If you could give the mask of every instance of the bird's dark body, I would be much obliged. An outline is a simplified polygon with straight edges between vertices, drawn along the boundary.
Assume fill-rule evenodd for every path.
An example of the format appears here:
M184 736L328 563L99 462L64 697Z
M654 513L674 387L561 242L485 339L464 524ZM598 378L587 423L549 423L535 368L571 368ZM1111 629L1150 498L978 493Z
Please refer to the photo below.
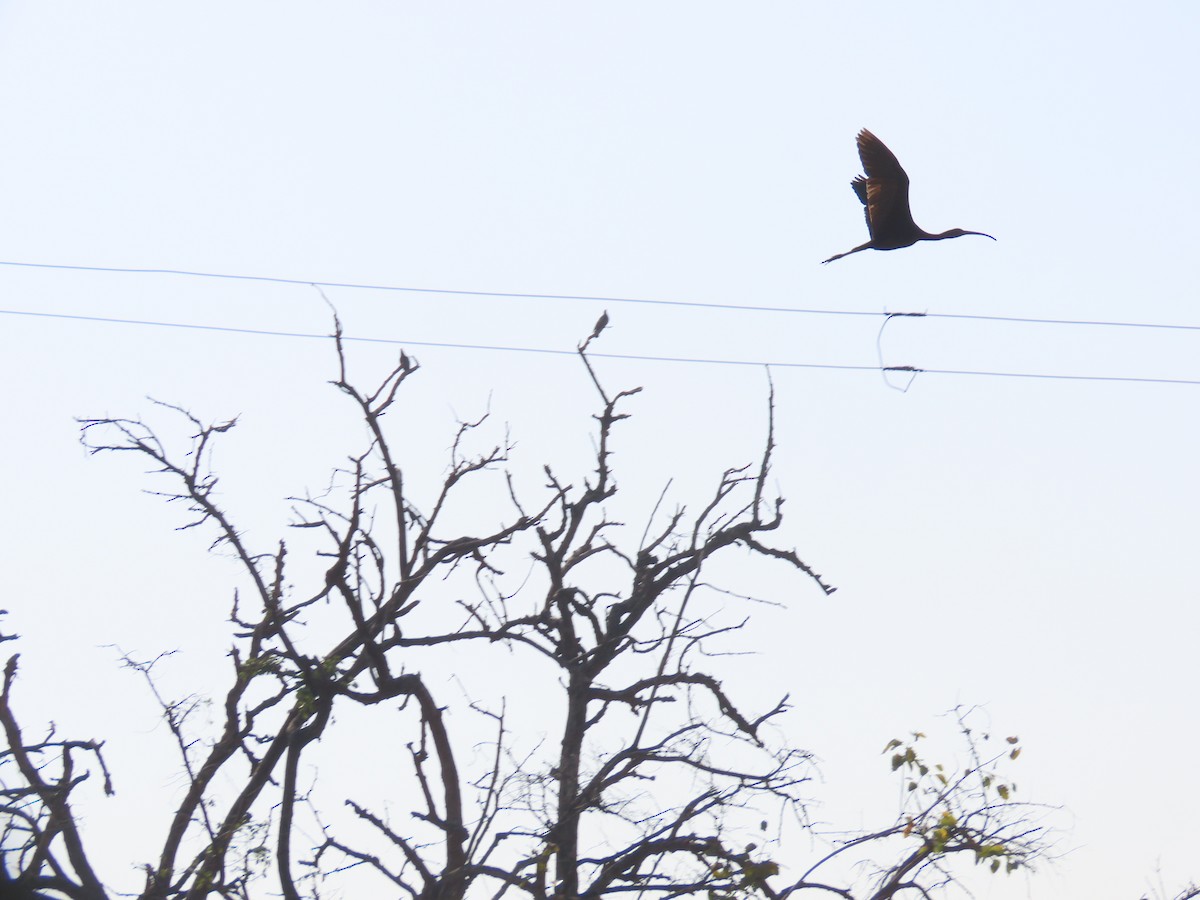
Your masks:
M893 153L870 131L862 129L857 136L857 144L865 175L856 176L850 185L862 204L871 240L844 253L838 254L822 262L827 263L865 249L892 250L907 247L924 240L939 240L967 235L985 236L995 240L991 235L956 228L937 234L927 233L913 222L909 204L909 179Z

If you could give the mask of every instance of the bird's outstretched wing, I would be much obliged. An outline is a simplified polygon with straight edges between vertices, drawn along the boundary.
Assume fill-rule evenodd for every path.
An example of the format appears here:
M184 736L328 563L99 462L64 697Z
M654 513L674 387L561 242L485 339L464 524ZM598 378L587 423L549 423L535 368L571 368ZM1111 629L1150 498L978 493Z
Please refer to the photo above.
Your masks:
M857 136L857 144L866 177L855 180L852 186L866 208L869 232L873 238L884 238L899 233L907 233L916 229L909 206L909 178L892 152L870 130L862 129Z
M864 213L869 233L874 237L874 230L872 226L870 209L868 195L868 184L865 176L857 175L851 183L851 186L857 196L864 207Z

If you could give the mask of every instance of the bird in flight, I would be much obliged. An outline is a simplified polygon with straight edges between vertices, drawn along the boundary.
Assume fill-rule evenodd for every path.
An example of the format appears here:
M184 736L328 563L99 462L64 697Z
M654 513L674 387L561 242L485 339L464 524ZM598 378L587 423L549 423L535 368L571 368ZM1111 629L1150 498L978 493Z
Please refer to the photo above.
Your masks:
M837 254L823 261L824 264L865 249L890 250L911 246L919 241L953 238L965 235L979 235L995 240L992 235L956 228L937 234L930 234L918 227L913 220L909 204L909 178L892 152L870 130L864 129L857 134L857 144L865 175L857 175L850 185L863 205L871 240L844 253Z

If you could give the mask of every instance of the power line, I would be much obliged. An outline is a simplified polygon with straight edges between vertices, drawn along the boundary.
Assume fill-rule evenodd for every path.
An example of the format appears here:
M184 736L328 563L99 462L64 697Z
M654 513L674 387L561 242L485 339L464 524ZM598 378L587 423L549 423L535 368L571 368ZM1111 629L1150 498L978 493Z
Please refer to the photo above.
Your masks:
M428 288L382 284L328 281L162 268L140 268L73 265L0 260L0 266L26 268L125 274L162 275L360 290L499 298L580 301L635 304L747 312L864 317L911 317L1070 326L1107 327L1200 331L1200 325L1106 320L1082 320L955 313L919 312L897 312L862 310L842 310L763 305L754 305L608 296Z
M962 376L978 376L1084 381L1195 385L1200 385L1200 379L1180 379L1133 376L1123 376L1039 373L975 370L926 369L901 367L887 367L880 371L912 371L923 374Z
M689 301L586 295L535 293L429 288L354 282L341 282L158 268L128 268L21 262L0 260L0 266L75 271L129 274L149 274L232 280L347 289L429 294L546 300L591 301L609 303L623 303L743 311L855 316L878 316L887 314L882 312L809 309L774 306L748 306L737 304L718 304Z
M665 356L612 353L589 351L589 357L633 361L763 367L864 371L918 375L980 376L1081 381L1192 385L1200 386L1200 379L1184 379L1078 374L1066 374L979 370L930 369L908 366L855 365L845 364ZM148 320L20 310L0 309L0 315L8 315L152 327L162 327L261 336L315 339L330 339L328 334L283 331ZM577 351L568 349L458 343L342 335L345 341L403 346L568 356L575 356Z
M20 310L0 309L0 315L8 315L154 327L163 327L262 336L317 339L330 339L331 335L322 333L296 332L148 320ZM872 371L881 371L876 365L861 365L739 360L693 357L675 357L612 353L589 351L590 357L628 360L683 363L830 369ZM457 343L343 335L342 339L348 342L373 343L408 347L413 346L440 348L577 356L577 351L567 349Z
M1200 325L1193 325L1169 323L1136 322L1095 320L1078 320L970 314L946 313L905 313L896 315L906 315L921 316L932 318L969 320L1077 326L1089 326L1157 329L1191 331L1200 331Z

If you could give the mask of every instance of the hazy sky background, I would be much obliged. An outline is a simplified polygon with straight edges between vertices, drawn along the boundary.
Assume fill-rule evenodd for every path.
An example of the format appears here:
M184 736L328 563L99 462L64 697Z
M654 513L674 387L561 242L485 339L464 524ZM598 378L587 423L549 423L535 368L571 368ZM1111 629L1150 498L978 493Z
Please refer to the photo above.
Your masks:
M1199 325L1195 279L1200 8L1192 3L688 3L132 2L0 3L0 261L168 269L452 290L584 295L803 309L899 311ZM1200 380L1200 332L912 318L851 317L644 304L327 289L349 335L399 341L424 367L408 398L411 471L440 476L456 419L491 410L519 442L520 465L581 469L588 459L593 394L580 364L568 356L428 347L423 342L571 350L607 308L602 353L777 363L777 486L789 500L782 540L841 589L832 598L773 569L749 571L744 588L787 602L756 634L762 670L796 703L787 731L823 760L817 818L851 826L885 823L896 800L882 745L914 729L950 735L941 714L956 704L982 704L997 732L1019 734L1026 749L1015 774L1025 798L1063 806L1058 862L1035 875L985 882L983 898L1138 898L1161 879L1169 891L1198 876L1196 663L1200 386L921 374L903 394L874 372L785 367L797 363L891 366ZM144 656L178 646L168 687L210 690L230 640L225 617L238 572L196 532L174 533L182 512L140 492L159 485L130 459L88 458L78 444L74 416L143 415L186 437L145 395L185 405L204 418L243 417L217 454L225 502L260 549L271 549L291 517L285 497L320 487L362 437L333 389L334 359L328 341L3 314L0 319L6 437L0 444L7 628L23 634L19 705L27 728L52 717L68 736L108 738L119 797L87 807L108 834L104 872L117 881L148 853L132 825L177 781L168 741L141 686L117 665L111 643ZM609 387L645 386L619 436L617 466L639 529L668 477L677 502L703 502L722 469L755 460L765 432L766 377L762 366L599 360ZM0 308L323 335L331 329L328 306L310 286L0 266ZM818 261L868 239L849 181L860 169L853 137L864 126L884 140L910 173L916 222L934 232L957 226L996 235L851 256L823 268ZM353 344L352 367L369 381L395 359L397 345Z

